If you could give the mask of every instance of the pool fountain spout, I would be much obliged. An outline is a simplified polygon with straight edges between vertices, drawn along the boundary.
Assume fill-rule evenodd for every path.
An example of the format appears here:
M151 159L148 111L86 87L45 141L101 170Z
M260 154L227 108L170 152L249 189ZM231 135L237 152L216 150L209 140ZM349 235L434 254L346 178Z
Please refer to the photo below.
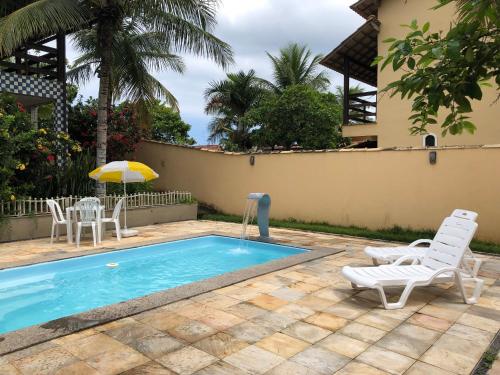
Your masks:
M257 215L257 225L258 223L260 237L267 239L269 238L269 215L271 200L269 194L263 193L250 193L247 198L246 206L243 217L242 228L240 239L248 239L247 228L250 223L251 225Z

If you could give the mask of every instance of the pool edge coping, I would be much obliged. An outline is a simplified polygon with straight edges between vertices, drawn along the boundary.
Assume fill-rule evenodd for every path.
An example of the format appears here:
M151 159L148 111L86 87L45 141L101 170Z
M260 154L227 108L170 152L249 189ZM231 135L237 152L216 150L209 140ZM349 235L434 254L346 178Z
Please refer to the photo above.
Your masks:
M310 251L300 254L293 255L236 271L226 273L203 280L183 285L129 300L94 309L0 335L0 356L22 350L67 335L100 325L148 311L182 300L215 290L306 262L337 254L344 251L343 249L312 246L299 246L277 240L251 236L252 241L302 248ZM2 269L6 269L86 256L106 253L162 243L213 235L234 238L239 237L216 230L189 235L177 236L166 239L156 239L128 245L111 248L107 247L73 254L64 254L35 262L13 262L14 265Z

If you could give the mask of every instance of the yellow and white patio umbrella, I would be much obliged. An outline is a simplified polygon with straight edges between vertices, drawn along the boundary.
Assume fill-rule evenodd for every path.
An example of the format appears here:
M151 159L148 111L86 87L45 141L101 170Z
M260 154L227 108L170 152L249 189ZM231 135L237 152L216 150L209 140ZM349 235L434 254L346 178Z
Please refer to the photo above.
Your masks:
M138 234L136 231L131 231L127 229L127 204L126 183L141 182L146 182L158 178L159 176L155 171L146 165L138 162L126 161L114 161L97 168L89 173L89 177L103 183L105 182L124 183L125 209L125 216L124 230L121 234L125 237Z

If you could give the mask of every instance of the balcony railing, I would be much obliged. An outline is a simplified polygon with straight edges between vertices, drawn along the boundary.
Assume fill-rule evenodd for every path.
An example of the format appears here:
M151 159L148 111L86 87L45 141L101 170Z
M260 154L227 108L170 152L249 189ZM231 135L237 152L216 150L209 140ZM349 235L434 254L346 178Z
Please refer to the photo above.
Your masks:
M347 114L344 114L344 125L367 124L376 124L377 108L377 91L371 91L369 92L365 92L348 95L348 110Z

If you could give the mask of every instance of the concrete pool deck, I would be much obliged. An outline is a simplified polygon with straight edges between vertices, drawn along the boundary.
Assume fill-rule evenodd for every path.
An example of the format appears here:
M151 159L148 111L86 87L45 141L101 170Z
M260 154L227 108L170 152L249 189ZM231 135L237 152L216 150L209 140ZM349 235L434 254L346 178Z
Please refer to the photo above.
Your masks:
M486 285L479 303L472 306L463 304L456 290L447 284L416 290L404 309L387 311L380 308L378 296L371 291L353 291L340 274L342 265L368 265L371 261L362 255L362 249L368 245L385 244L381 241L271 228L271 235L277 242L320 249L330 249L331 253L284 268L143 312L48 341L0 357L0 374L179 374L183 375L240 374L309 374L469 374L500 328L500 259L488 256L480 273ZM77 247L60 242L51 246L47 239L0 244L0 268L40 262L150 243L215 232L230 235L239 235L240 226L236 224L202 221L188 221L140 228L140 237L125 239L120 243L108 236L99 249L88 246Z

